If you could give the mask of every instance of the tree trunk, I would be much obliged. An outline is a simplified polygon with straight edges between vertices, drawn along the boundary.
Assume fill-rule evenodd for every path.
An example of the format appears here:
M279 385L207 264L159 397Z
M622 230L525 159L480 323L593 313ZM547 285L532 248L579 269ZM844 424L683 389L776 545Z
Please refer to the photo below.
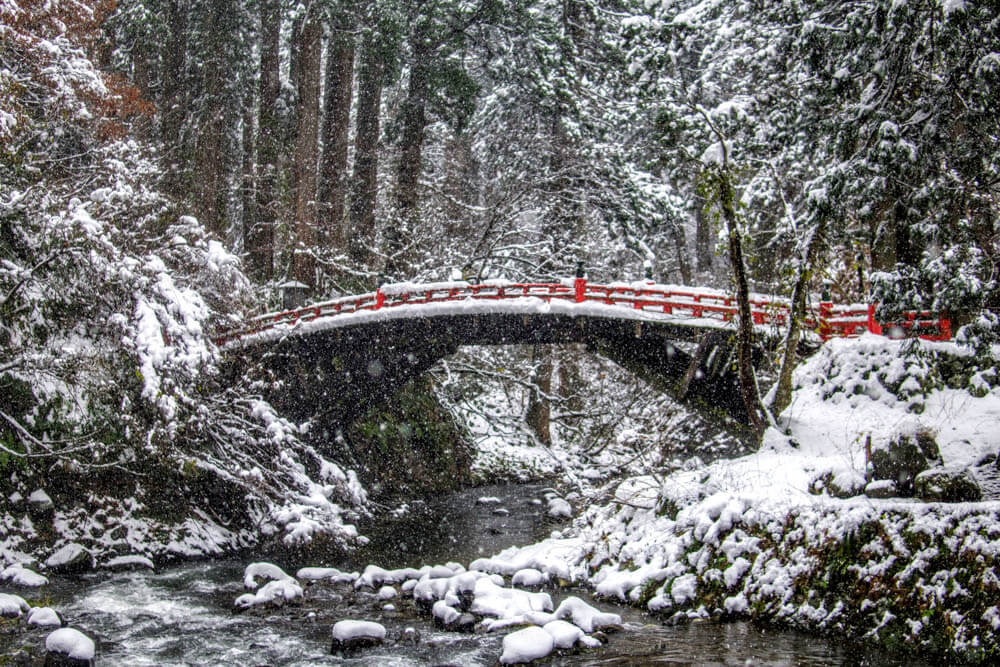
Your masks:
M261 37L259 95L257 133L257 189L254 215L244 221L244 242L248 260L248 268L251 276L262 282L272 280L274 273L274 228L277 217L276 193L280 124L277 111L277 103L280 92L279 56L281 16L281 0L263 0L261 6Z
M402 127L395 196L395 217L386 231L386 250L388 258L385 270L386 275L398 279L404 278L408 272L408 262L404 254L411 234L418 224L419 208L419 180L422 168L422 152L427 122L425 108L429 91L429 72L427 68L428 55L420 47L421 36L414 37L407 97L401 108Z
M728 228L730 261L736 290L739 309L739 318L737 335L738 357L738 373L740 384L740 391L750 424L758 438L762 437L767 425L764 408L761 403L752 360L754 333L752 315L749 299L749 291L741 240L735 210L735 195L729 178L728 167L719 170L719 203Z
M310 17L302 27L298 61L298 97L295 154L295 244L292 266L292 272L294 279L316 289L314 249L316 239L315 232L318 221L316 203L318 175L318 146L320 123L321 42L322 30L319 21Z
M383 66L375 35L368 35L363 46L358 72L358 95L356 111L354 167L352 177L350 205L351 237L347 246L352 260L358 264L365 264L370 258L370 244L374 238L375 224L375 211L377 194L378 142L379 138Z
M194 158L194 178L192 182L194 198L194 206L200 220L209 232L220 238L225 236L226 211L228 196L228 183L226 165L227 151L227 130L232 100L226 90L228 62L225 51L224 14L231 9L226 2L216 2L211 7L206 30L210 44L207 60L204 64L204 88L207 94L203 96L203 106L197 129L197 137Z
M240 219L241 227L240 239L244 244L246 241L245 230L252 226L256 214L254 161L255 151L255 117L254 94L248 90L244 95L241 142L242 155L240 188Z
M771 414L778 416L787 408L791 401L792 385L792 373L796 365L797 348L801 335L801 323L805 314L808 285L825 230L827 220L824 215L818 222L807 242L800 263L791 299L788 328L785 339L781 365L773 399L770 405Z
M714 255L712 239L713 235L710 217L705 210L706 203L703 198L697 196L696 201L697 206L695 211L696 227L696 237L695 244L697 269L699 273L711 274L713 267L713 259Z
M551 346L536 344L532 346L532 354L533 370L531 382L534 386L529 391L529 399L525 420L535 433L539 441L547 446L551 444L550 422L551 418L550 405L548 397L551 393L553 364Z
M675 219L671 218L668 222L674 243L678 264L682 284L689 285L693 284L684 231L681 225Z
M328 46L323 127L323 148L318 191L322 220L321 226L325 245L338 250L346 249L347 234L344 219L348 182L347 174L349 138L349 119L352 100L353 74L355 50L352 36L346 33L333 35Z
M163 79L159 104L161 112L160 131L160 140L168 159L168 168L164 181L167 191L176 196L183 196L183 171L180 159L181 147L181 134L185 113L184 77L187 42L188 7L186 0L171 0L168 4L167 33L162 43Z

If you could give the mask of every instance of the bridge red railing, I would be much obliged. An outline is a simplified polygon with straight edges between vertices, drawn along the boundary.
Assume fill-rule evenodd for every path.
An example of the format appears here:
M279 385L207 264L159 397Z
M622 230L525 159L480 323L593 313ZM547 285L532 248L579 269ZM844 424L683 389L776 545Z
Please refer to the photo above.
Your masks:
M382 286L377 291L313 304L298 309L266 314L253 318L240 328L223 333L215 341L219 345L280 326L359 312L411 306L472 300L493 301L530 298L581 303L595 303L690 318L732 321L739 313L735 297L714 289L659 285L644 282L599 284L578 278L555 283L517 283L495 280L473 285L463 281L418 284L402 283ZM950 320L927 312L908 312L901 321L889 323L875 321L874 305L862 304L841 305L822 301L808 313L804 323L823 339L858 335L865 332L898 336L916 335L933 340L951 339ZM787 299L753 295L751 299L751 312L755 324L783 326L787 322L789 307Z

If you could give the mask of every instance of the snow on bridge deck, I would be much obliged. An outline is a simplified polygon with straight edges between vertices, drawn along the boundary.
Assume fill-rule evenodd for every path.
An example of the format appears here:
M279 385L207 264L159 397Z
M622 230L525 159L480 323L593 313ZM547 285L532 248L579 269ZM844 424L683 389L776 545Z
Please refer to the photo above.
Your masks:
M220 347L250 346L274 341L290 334L305 335L331 329L392 320L480 314L544 314L660 322L703 328L729 328L739 313L735 297L720 290L643 282L599 284L576 278L553 283L515 283L504 280L489 280L479 284L457 281L418 284L408 282L385 285L373 292L312 304L298 309L265 314L251 319L243 327L223 333L215 340ZM882 334L882 327L874 320L874 307L866 304L839 305L822 301L818 308L807 314L806 327L815 330L821 338L856 335L868 331ZM789 307L787 299L756 294L751 296L752 315L756 326L783 326L787 320ZM949 320L935 318L929 313L910 313L905 320L894 325L934 339L950 339Z

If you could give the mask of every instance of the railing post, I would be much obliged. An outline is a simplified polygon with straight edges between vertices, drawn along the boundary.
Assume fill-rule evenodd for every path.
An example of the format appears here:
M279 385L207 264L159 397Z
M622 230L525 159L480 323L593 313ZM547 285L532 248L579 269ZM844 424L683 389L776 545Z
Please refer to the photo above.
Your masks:
M819 334L822 339L826 340L830 338L832 334L832 329L830 325L830 320L832 316L833 305L832 301L821 301L819 305Z
M940 336L942 340L950 340L952 337L950 318L945 317L941 317L939 320L939 326Z
M385 300L385 296L381 289L381 284L376 291L376 299L375 308L376 310L380 309L383 305Z
M585 300L586 284L586 279L580 276L577 276L574 281L575 301L578 302L582 302Z
M875 304L870 303L868 306L868 317L867 328L870 333L882 336L883 332L881 325L875 320Z

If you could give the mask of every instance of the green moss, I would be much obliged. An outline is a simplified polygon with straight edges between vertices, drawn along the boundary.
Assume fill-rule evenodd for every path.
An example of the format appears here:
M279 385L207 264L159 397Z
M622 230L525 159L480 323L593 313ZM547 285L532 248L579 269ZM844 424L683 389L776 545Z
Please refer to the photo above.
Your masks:
M393 497L434 493L471 483L472 450L464 433L437 400L430 379L421 378L409 384L391 399L353 424L345 435L347 446L357 463L362 481L376 496Z

